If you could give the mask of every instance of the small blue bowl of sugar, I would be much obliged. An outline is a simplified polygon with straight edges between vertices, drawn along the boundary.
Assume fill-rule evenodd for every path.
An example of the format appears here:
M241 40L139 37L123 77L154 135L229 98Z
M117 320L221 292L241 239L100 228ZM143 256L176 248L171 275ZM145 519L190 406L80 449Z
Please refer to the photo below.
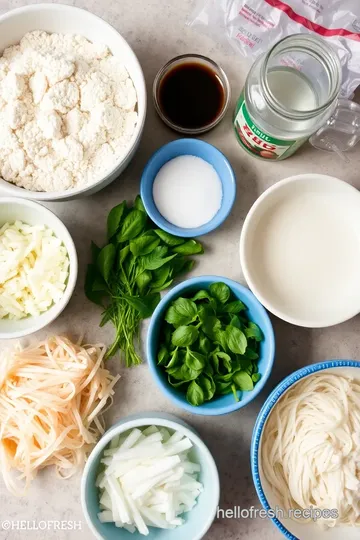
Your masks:
M187 237L196 237L209 233L221 225L229 215L236 197L236 180L234 172L227 158L213 145L197 139L185 138L168 143L155 152L148 162L143 172L141 180L141 195L143 203L150 218L163 230L176 236Z

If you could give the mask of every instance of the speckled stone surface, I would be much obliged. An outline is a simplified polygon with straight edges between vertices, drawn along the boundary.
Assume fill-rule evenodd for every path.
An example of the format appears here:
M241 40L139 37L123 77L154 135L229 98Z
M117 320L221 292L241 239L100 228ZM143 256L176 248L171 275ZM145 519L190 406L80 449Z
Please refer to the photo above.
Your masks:
M155 113L151 98L152 81L158 69L173 56L189 52L208 55L223 66L230 80L233 94L231 107L222 123L203 138L218 147L229 159L237 175L237 200L231 215L222 228L204 238L206 253L193 271L193 275L216 274L244 282L239 262L238 246L242 223L251 205L266 188L285 177L302 172L314 172L334 175L360 188L360 154L358 149L349 154L351 162L345 165L337 156L318 152L306 146L293 157L283 162L269 163L254 159L241 150L231 129L231 115L248 70L247 62L205 36L185 26L193 0L76 0L64 2L88 9L111 23L129 42L138 56L146 77L149 101L147 120L140 147L132 163L119 179L106 189L94 196L75 201L48 205L65 222L75 241L80 263L77 287L68 307L58 320L38 336L56 332L85 332L88 340L111 342L112 328L98 328L100 313L97 307L87 301L83 293L84 271L88 259L90 238L101 244L104 238L106 216L111 207L124 199L133 199L139 190L139 180L143 167L153 152L163 144L176 138L176 134L165 127ZM146 410L167 411L184 418L196 428L213 453L221 476L221 508L260 506L252 482L249 460L249 451L253 426L261 405L272 388L285 376L301 366L326 359L342 358L360 359L359 343L360 317L335 327L319 330L297 328L272 317L277 343L275 366L270 381L257 400L239 412L223 417L201 417L188 415L173 407L153 383L146 364L131 370L121 370L122 378L117 388L115 403L107 417L107 425L128 414ZM6 540L37 540L53 538L61 540L90 539L91 534L82 515L79 495L80 475L68 481L59 481L49 469L37 477L27 498L19 500L10 495L0 482L0 520L23 520L34 521L73 520L82 523L81 530L0 530L0 538ZM282 537L270 521L258 519L218 519L206 536L206 540L276 540ZM31 2L0 0L0 13ZM118 362L113 360L111 366L118 371Z

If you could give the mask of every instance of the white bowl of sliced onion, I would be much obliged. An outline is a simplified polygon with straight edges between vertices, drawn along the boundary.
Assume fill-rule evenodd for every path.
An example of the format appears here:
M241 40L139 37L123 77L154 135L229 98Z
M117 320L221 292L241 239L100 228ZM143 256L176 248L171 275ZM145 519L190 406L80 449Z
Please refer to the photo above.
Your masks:
M261 517L269 517L284 535L290 540L342 540L346 536L347 540L358 540L360 532L360 362L348 360L332 360L303 368L285 378L272 392L261 409L254 428L251 449L251 464L254 483L265 514Z
M90 454L83 473L81 488L81 499L83 511L88 525L96 538L106 540L129 539L138 540L146 535L153 540L181 540L185 539L198 540L204 537L215 518L219 502L219 476L215 462L208 448L192 428L181 420L169 414L144 412L123 419L107 431Z
M76 283L78 267L76 249L70 234L65 226L55 214L43 206L33 201L14 198L0 198L0 339L19 338L37 331L46 326L59 316L71 298Z

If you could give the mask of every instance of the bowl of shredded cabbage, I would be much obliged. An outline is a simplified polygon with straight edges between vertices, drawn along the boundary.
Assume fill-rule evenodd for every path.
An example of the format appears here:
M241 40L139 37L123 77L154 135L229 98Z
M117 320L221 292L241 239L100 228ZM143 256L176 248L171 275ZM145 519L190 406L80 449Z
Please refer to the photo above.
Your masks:
M204 537L214 520L219 502L219 476L215 462L208 448L192 428L181 420L169 414L148 412L133 415L123 419L107 431L95 447L89 457L82 476L81 493L82 508L88 525L96 538L100 539L113 540L120 538L139 539L146 535L149 539L178 540L188 539L199 540Z
M289 540L342 540L345 535L348 540L359 539L360 529L360 362L347 360L333 360L307 366L286 377L272 392L261 409L254 428L251 450L251 462L253 478L257 493L267 515Z
M71 298L76 283L78 267L76 249L70 234L64 224L49 210L36 202L14 198L0 198L0 339L17 338L36 332L47 325L59 316Z

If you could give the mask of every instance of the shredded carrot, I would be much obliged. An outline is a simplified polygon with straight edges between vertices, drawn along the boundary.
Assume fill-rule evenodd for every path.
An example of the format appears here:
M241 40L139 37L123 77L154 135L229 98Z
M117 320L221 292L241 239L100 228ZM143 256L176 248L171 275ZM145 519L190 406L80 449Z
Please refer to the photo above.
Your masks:
M112 376L108 370L104 368L105 345L99 344L92 345L76 343L62 336L55 336L45 341L23 349L18 343L13 349L0 353L0 467L6 487L15 495L22 496L26 495L31 482L39 470L50 465L54 465L58 476L62 478L69 478L81 468L93 446L104 431L104 422L102 416L106 406L113 402L114 386L121 376ZM16 479L13 474L14 469L21 473Z

